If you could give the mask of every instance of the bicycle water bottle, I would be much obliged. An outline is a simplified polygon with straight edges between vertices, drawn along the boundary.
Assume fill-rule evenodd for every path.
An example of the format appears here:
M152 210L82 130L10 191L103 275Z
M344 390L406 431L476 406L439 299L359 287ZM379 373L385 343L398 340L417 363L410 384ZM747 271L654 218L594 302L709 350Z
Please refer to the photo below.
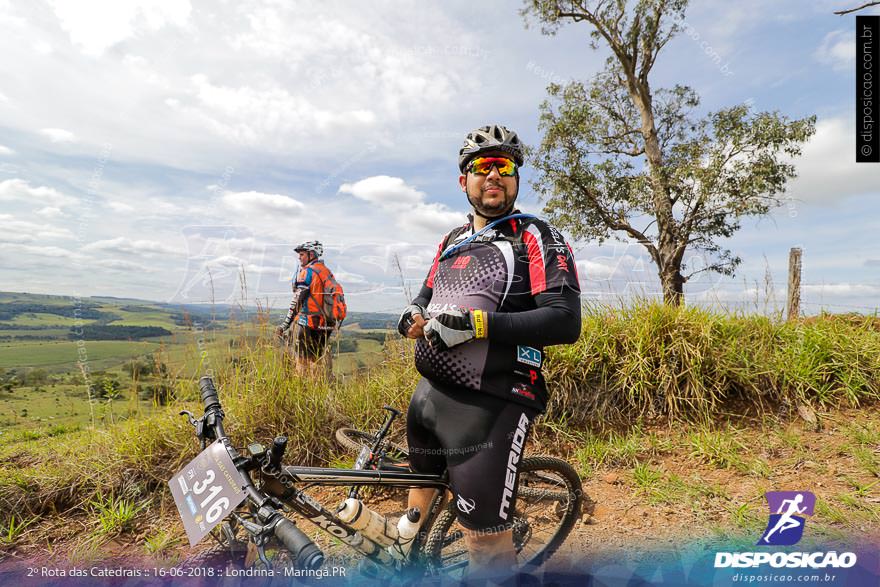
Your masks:
M388 547L395 543L398 537L397 528L393 525L383 516L367 508L360 499L348 498L341 505L337 514L339 519L383 547Z
M398 539L396 543L388 548L389 553L395 558L399 560L405 559L420 528L420 511L418 507L407 510L397 523Z
M368 556L376 559L385 564L389 564L393 560L389 553L375 542L371 540L358 531L347 541L348 545Z

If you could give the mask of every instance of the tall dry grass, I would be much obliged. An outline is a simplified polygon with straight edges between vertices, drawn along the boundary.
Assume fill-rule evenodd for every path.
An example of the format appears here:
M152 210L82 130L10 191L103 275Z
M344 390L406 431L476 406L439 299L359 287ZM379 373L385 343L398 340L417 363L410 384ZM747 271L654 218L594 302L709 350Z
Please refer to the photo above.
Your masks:
M660 304L643 302L615 309L591 307L584 310L582 338L574 345L549 349L547 375L554 392L548 417L578 428L630 423L643 419L659 419L709 422L732 410L775 410L805 404L823 406L854 406L880 397L880 337L874 317L822 317L789 323L758 315L729 315L692 307L674 308Z
M880 393L880 335L872 318L821 318L789 324L759 316L727 315L694 308L671 308L659 304L641 303L616 309L588 308L583 319L583 335L577 344L549 349L546 369L552 397L546 419L549 429L573 432L654 418L676 421L710 422L736 409L766 410L806 403L823 406L851 406L876 399ZM166 481L199 451L192 429L178 413L182 408L201 413L195 381L180 381L174 403L150 416L99 430L87 430L0 447L0 526L16 521L75 516L87 523L93 516L89 505L99 496L121 497L135 501L152 500L151 513L170 507ZM382 418L384 403L404 409L417 380L410 341L389 338L382 363L366 372L329 383L318 378L297 376L287 359L272 342L271 327L265 321L242 326L242 336L220 356L209 357L226 414L227 431L239 446L251 440L268 441L280 433L290 438L287 461L303 464L325 464L334 457L333 430L346 424L375 430Z

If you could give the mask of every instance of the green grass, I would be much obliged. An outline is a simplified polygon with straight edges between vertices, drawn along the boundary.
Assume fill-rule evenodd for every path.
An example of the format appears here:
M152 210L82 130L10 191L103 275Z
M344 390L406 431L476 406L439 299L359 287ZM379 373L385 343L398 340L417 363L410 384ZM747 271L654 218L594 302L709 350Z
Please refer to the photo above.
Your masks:
M550 409L538 430L559 434L574 450L581 467L624 466L633 469L633 484L649 502L694 508L725 498L725 490L692 475L676 475L639 462L643 457L674 452L700 463L760 477L769 474L767 463L759 459L739 430L690 422L725 421L728 413L767 410L802 401L824 405L855 405L877 397L880 350L877 332L860 324L831 320L806 324L780 324L764 318L722 316L695 309L640 306L626 309L586 312L582 340L578 344L555 349L549 354L548 373L553 394ZM236 345L229 346L229 334L207 333L205 348L196 348L197 333L178 334L161 351L175 367L177 402L128 421L95 430L84 428L52 437L38 430L42 436L0 443L0 520L51 515L95 515L98 502L107 509L107 528L116 528L126 512L152 499L149 511L156 512L160 498L168 508L167 480L199 451L192 429L177 413L182 407L200 413L195 375L213 368L226 415L226 430L238 447L253 439L268 444L277 434L289 437L287 461L310 466L342 461L331 434L342 425L374 430L383 419L382 404L405 409L419 376L414 368L412 341L390 340L379 357L380 367L329 382L297 376L288 359L271 342L270 323L241 325ZM845 498L819 513L832 525L855 506ZM869 452L875 437L873 429L851 429L852 445ZM646 434L641 423L669 423L670 435ZM737 526L749 524L749 510L728 512ZM791 436L781 435L778 442L789 447L798 444ZM614 423L628 423L628 432L606 430ZM125 507L107 501L109 495L124 496ZM400 439L402 418L392 432ZM863 482L858 492L867 494L872 489ZM90 354L102 343L89 343Z
M26 313L17 315L14 319L6 321L0 322L0 327L5 324L21 326L60 326L69 327L77 325L92 324L94 320L83 320L71 317L54 314L44 313Z
M38 520L37 516L26 520L17 520L15 514L12 514L6 523L0 523L0 544L4 544L9 545L14 543L21 535L26 528Z
M180 538L165 530L159 530L156 534L146 537L144 541L144 549L148 554L159 557L163 557L171 550L182 542Z
M637 464L633 470L633 479L637 488L643 490L649 490L654 487L655 484L663 478L663 474L650 468L648 465L642 464Z
M61 384L43 387L40 391L29 387L15 388L12 393L0 390L0 445L22 439L33 440L61 435L91 424L93 414L96 424L103 424L130 418L148 415L157 409L151 402L133 396L124 376L121 380L123 385L119 398L111 402L95 397L90 408L85 386Z
M729 504L726 509L730 516L730 520L736 528L752 535L760 535L766 525L767 519L766 515L762 512L756 512L752 506L748 503L737 505Z
M20 338L28 336L33 337L38 337L48 339L59 339L66 340L70 332L70 328L51 328L35 330L7 329L3 329L4 323L0 322L0 337Z
M158 309L154 311L135 312L120 309L117 307L100 308L120 317L108 324L118 326L154 326L163 327L173 331L181 329L181 326L177 325L169 312Z
M146 504L137 504L132 500L111 495L106 497L99 493L90 503L99 525L99 534L113 535L125 532L131 529L139 512L145 508Z
M853 406L880 398L880 336L873 318L825 318L796 322L781 322L764 316L728 315L693 307L675 308L644 302L621 308L589 307L585 310L582 336L576 344L549 348L546 374L555 390L548 417L565 420L575 426L605 427L659 417L708 423L716 420L733 405L760 413L783 403L792 406L804 403L822 407Z
M119 360L148 353L158 348L158 344L150 342L126 341L86 341L79 345L74 341L48 341L44 342L0 343L0 368L9 368L67 366L74 367L83 355L91 362L97 362L109 359ZM80 348L85 349L85 355L80 354Z
M643 435L639 429L635 429L626 434L612 432L606 435L583 434L575 437L579 447L574 454L580 468L585 475L589 475L594 469L609 466L631 466L635 464L638 455L643 449L644 439Z

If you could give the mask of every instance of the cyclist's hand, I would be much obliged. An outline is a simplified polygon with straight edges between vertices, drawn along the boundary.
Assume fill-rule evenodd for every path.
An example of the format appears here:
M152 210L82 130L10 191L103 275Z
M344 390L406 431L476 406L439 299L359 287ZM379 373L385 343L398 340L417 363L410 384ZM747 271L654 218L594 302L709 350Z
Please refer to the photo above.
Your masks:
M485 311L479 310L459 309L440 313L427 322L424 328L425 337L434 349L442 351L467 342L475 338L485 338L487 333L485 315Z
M282 326L278 326L275 331L277 337L283 337L284 333L284 329Z
M422 335L420 326L414 335L414 330L418 324L424 327L425 319L424 321L425 309L416 304L411 304L405 308L400 317L397 326L398 330L402 336L410 338L420 338ZM420 322L415 321L417 316L420 320Z
M425 335L424 328L427 323L427 321L423 318L421 314L415 314L413 317L413 324L408 331L406 337L414 339L423 338Z

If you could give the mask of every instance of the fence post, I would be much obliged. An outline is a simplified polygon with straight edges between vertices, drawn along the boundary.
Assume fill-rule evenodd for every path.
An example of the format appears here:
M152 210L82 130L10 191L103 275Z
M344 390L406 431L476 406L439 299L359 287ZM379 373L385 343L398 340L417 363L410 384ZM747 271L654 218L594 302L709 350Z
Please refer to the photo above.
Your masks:
M787 297L787 319L789 321L798 319L800 314L800 297L801 275L801 260L802 250L799 248L791 248L789 258L788 282Z

